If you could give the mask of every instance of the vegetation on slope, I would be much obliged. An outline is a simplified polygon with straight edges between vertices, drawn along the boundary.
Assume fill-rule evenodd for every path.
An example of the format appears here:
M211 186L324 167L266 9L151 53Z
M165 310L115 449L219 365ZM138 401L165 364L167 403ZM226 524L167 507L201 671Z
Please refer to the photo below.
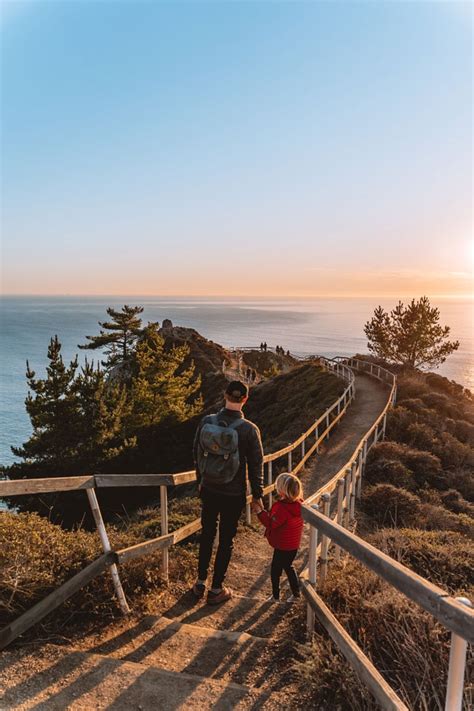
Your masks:
M452 595L463 595L474 600L474 547L472 535L474 528L474 461L473 442L474 410L472 398L462 387L440 376L411 371L399 373L397 406L388 415L387 440L373 447L369 453L358 517L358 533L370 542L419 574L444 588ZM381 580L352 558L345 558L341 564L332 563L322 594L331 609L409 707L414 710L443 709L447 676L450 634L428 614ZM314 705L351 711L370 711L377 708L368 691L323 634L298 665L299 673L305 684L312 684Z
M76 526L70 532L34 512L4 513L0 516L0 626L13 619L68 579L102 553L97 532ZM265 449L270 452L287 445L289 440L298 436L338 397L344 387L340 380L313 365L304 365L252 389L245 413L261 427ZM79 592L27 635L27 639L56 637L67 623L67 636L105 624L117 614L110 577L106 572ZM126 512L122 507L120 515L110 513L107 529L114 549L122 548L161 535L161 526L158 491L142 489L137 491L119 490L128 507ZM132 601L134 611L138 614L149 606L156 610L162 600L169 600L170 592L161 579L161 553L121 565L121 575L127 597ZM174 593L178 594L183 585L188 585L194 568L195 542L195 537L172 549L170 576ZM177 487L170 503L170 531L198 517L199 506L192 487ZM179 462L183 469L191 466L191 444L197 422L195 417L169 430L168 453L175 447L185 451L187 459ZM63 500L72 496L77 507L74 513L77 518L88 510L85 492L63 494ZM144 458L143 465L156 472L153 461L147 463ZM103 492L99 491L100 504L104 504ZM152 459L155 450L150 448L147 455Z

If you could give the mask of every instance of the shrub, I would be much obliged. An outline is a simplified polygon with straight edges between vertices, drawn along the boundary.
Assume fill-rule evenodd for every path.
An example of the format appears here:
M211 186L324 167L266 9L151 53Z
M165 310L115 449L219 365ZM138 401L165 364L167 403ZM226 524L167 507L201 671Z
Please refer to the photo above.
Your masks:
M429 408L436 411L438 415L442 415L455 418L458 414L459 410L459 404L454 402L445 394L434 392L430 392L428 393L424 393L421 398L423 403Z
M415 486L414 480L408 468L399 460L379 458L366 467L365 478L368 483L373 484L385 483L408 490L412 490Z
M399 405L389 411L387 418L386 437L387 435L388 440L394 440L400 442L404 440L407 428L413 419L412 412L403 406Z
M389 484L378 484L365 490L362 497L361 504L362 511L371 518L372 522L380 526L393 526L397 527L409 526L416 517L419 507L420 501L417 496L404 489L397 488Z
M440 494L440 502L451 511L455 513L464 513L473 516L474 514L474 505L464 499L456 489L450 489Z
M386 441L372 447L369 454L367 462L367 476L370 477L370 473L373 467L382 460L389 461L399 461L409 472L413 476L414 484L410 484L410 488L418 488L428 486L440 487L447 488L446 483L446 476L443 472L439 458L427 451L421 451L400 443L390 441Z
M326 603L410 709L443 709L448 666L450 633L430 615L352 558L347 558L341 564L332 564L321 593ZM473 599L472 571L474 564L474 543L458 533L410 530L389 530L378 531L367 538L370 543L424 577L429 579L454 595L464 595ZM301 651L302 660L295 666L303 685L312 687L314 708L359 711L375 711L378 707L367 690L324 634L316 636L313 646ZM469 684L467 679L465 697L466 709L469 705Z
M474 588L472 573L474 566L474 541L468 539L461 534L450 531L428 531L409 529L386 529L373 533L368 537L368 541L375 546L411 569L415 572L446 589L452 594L471 596Z
M34 513L3 513L0 517L0 625L7 624L70 578L103 553L97 532L88 532L83 530L67 531ZM91 628L103 625L119 614L110 576L106 570L58 608L39 625L33 627L28 636L37 637L46 626L49 634L62 633L66 621L71 635L74 631L74 621ZM126 596L139 606L151 590L158 598L165 593L166 587L161 577L161 557L159 553L130 561L120 568L120 575ZM170 573L175 581L188 580L194 567L191 563L194 557L193 548L188 544L180 546L170 558ZM131 522L128 528L124 522L119 527L107 526L112 547L116 550L144 541L143 529Z
M471 446L474 446L474 424L469 423L467 420L456 420L455 422L454 431L450 433L452 434L460 441Z

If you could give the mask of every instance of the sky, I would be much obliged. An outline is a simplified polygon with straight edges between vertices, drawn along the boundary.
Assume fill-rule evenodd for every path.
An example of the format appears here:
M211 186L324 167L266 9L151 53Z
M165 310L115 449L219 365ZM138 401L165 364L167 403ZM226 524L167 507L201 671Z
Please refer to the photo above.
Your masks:
M1 0L1 184L2 294L80 294L282 296L464 296L472 294L474 253L472 231L472 3L383 0L371 1L282 2L110 0Z

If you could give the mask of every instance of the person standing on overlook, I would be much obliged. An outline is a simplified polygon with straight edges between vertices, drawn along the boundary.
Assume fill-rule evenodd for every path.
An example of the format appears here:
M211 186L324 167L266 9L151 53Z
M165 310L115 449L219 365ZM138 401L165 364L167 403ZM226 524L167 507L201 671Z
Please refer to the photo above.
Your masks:
M223 586L231 556L239 519L246 504L247 486L247 471L254 503L262 507L263 483L263 451L259 429L255 424L245 419L242 410L248 398L248 387L240 381L231 381L225 390L225 406L217 414L205 416L199 425L194 440L193 452L202 507L201 518L202 527L199 552L198 579L191 590L199 600L204 596L214 541L219 520L219 542L214 564L212 584L207 596L207 604L216 605L232 598L232 589Z

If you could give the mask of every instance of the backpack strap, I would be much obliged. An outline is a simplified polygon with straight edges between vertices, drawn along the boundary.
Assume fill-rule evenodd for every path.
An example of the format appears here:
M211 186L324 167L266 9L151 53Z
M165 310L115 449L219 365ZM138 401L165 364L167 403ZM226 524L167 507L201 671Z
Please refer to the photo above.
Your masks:
M240 418L232 422L227 426L232 429L236 429L242 425L245 421L245 419L244 418Z

